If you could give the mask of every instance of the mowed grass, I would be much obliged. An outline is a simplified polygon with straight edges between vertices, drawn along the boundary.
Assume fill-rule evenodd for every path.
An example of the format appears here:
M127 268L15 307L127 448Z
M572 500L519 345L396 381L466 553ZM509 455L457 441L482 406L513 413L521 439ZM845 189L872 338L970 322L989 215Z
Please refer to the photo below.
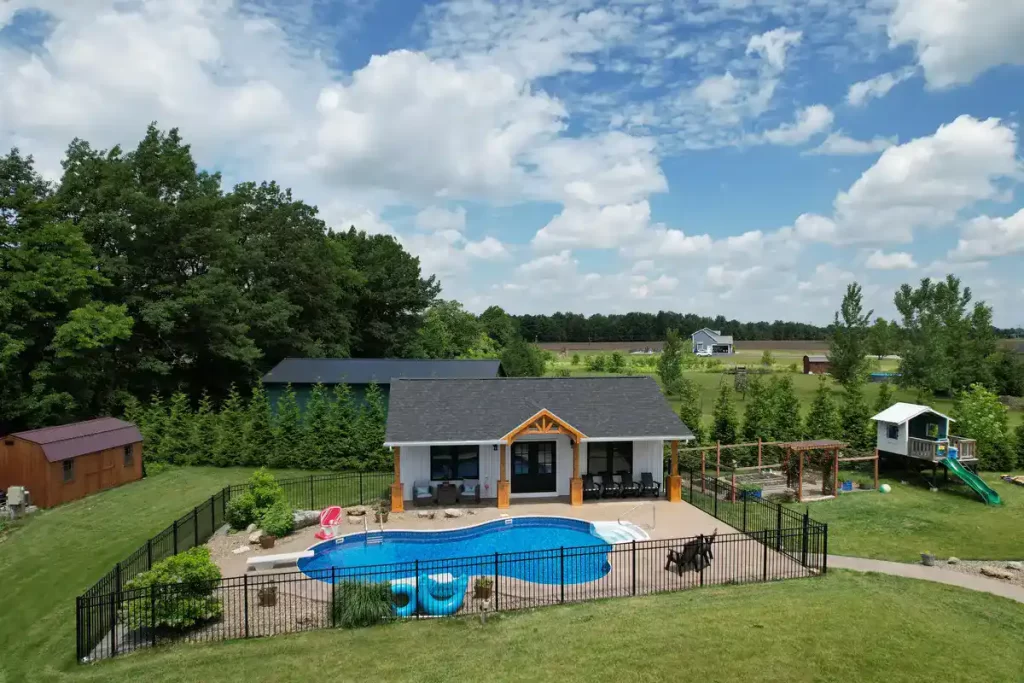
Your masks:
M149 538L227 484L243 482L253 469L186 468L173 470L36 514L14 527L0 542L0 681L56 680L60 671L74 667L75 629L75 598ZM310 474L308 472L276 471L278 478Z
M988 506L974 493L951 477L949 485L940 485L940 491L932 492L915 476L905 485L897 478L883 478L881 482L891 484L892 493L862 492L842 495L837 499L796 506L801 510L809 507L811 518L829 524L829 553L901 561L919 561L921 552L932 552L940 558L1024 560L1024 488L1001 481L996 473L982 473L982 477L1001 497L1003 505ZM859 475L855 478L867 481L867 476Z
M222 644L165 648L63 673L58 680L175 682L332 681L413 681L420 683L457 681L528 682L622 681L658 683L675 680L716 681L785 681L789 683L848 681L893 683L927 681L1020 681L1024 675L1024 606L1008 600L931 583L878 575L830 572L828 576L763 585L724 587L551 608L493 617L484 625L477 619L415 621L352 631L325 631Z

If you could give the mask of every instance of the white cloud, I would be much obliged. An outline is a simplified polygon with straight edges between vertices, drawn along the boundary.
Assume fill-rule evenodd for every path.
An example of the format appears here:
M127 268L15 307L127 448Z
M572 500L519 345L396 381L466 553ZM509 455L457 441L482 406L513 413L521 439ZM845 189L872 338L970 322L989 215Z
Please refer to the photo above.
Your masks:
M1000 217L979 216L969 221L962 230L956 248L950 251L947 258L951 261L971 261L986 260L1024 252L1024 208L1013 215L1004 218Z
M1024 64L1024 4L1018 0L898 0L888 24L888 34L893 45L912 44L929 86L939 88L968 83L987 69L1002 64Z
M782 27L758 35L752 36L749 41L746 50L747 55L754 53L759 54L771 69L781 71L785 68L786 54L789 48L800 43L802 36L802 31L792 31Z
M669 229L662 225L657 225L646 231L629 245L622 249L623 255L632 258L645 260L655 258L671 258L686 257L709 253L714 240L707 234L689 235L678 229Z
M414 223L417 228L429 231L453 230L461 232L465 229L466 221L466 210L461 206L451 210L435 206L431 206L420 211L415 217Z
M557 273L559 269L570 268L575 268L577 261L572 258L571 250L565 249L555 254L545 255L523 263L518 266L517 270L523 273L536 274L542 276Z
M818 147L808 150L803 154L814 155L849 156L877 154L896 144L896 138L876 137L870 140L858 140L845 135L841 131L830 133Z
M723 76L710 76L704 79L694 90L694 95L713 109L721 108L736 101L742 89L742 82L727 71Z
M646 200L632 204L623 204L604 206L599 208L586 205L570 205L537 232L532 242L533 246L540 249L558 249L564 247L609 248L616 247L635 237L648 226L650 219L650 206Z
M815 270L808 279L799 281L797 285L797 291L828 295L840 290L855 279L854 274L832 263L823 263L816 266Z
M831 126L835 116L828 107L819 103L805 108L799 111L794 122L781 125L774 129L763 132L760 136L760 140L771 144L786 145L796 145L804 143L811 138L828 130Z
M467 242L465 248L466 253L476 258L483 260L502 260L510 257L509 251L503 243L497 239L491 236L487 236L483 240L475 242Z
M874 270L900 270L917 268L917 266L911 254L906 252L893 252L887 253L880 250L875 250L867 258L865 264L866 268Z
M853 106L863 106L871 99L880 99L889 93L892 88L912 77L916 71L914 68L907 68L900 71L884 73L869 79L852 84L847 93L846 102Z

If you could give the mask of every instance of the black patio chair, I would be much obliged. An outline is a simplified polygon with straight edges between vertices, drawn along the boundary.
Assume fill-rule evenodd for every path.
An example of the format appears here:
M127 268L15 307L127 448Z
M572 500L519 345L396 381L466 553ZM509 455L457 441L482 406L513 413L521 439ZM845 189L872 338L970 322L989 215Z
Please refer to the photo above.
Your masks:
M660 496L660 483L653 479L653 475L649 472L642 472L640 484L641 488L640 495L642 496L652 492L655 497Z
M613 497L620 497L622 488L620 484L614 481L614 476L602 476L602 488L603 486L602 496L606 498Z
M602 494L602 486L600 483L596 482L593 475L583 475L583 497L585 498L589 497L600 498Z
M623 497L630 496L638 496L642 495L642 483L633 480L630 472L622 472L620 475L621 492Z
M675 569L680 576L686 570L692 570L698 572L708 567L713 559L713 544L718 532L716 528L712 535L708 536L701 535L685 543L682 551L669 550L666 563L665 570L670 570L674 564Z

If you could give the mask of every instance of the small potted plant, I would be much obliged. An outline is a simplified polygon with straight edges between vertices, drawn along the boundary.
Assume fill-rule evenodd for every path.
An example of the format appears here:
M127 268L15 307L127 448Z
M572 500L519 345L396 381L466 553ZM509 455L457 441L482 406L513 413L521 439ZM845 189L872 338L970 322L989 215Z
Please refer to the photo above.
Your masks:
M483 600L488 600L491 598L493 585L493 579L486 577L477 577L474 582L474 590L473 595L474 599Z
M260 538L260 545L262 549L270 549L274 547L276 540L276 536L268 534L263 534Z
M381 499L377 503L375 507L374 521L378 523L387 523L389 515L390 507L389 503L385 499Z
M927 551L920 554L923 566L934 566L936 557L935 555Z

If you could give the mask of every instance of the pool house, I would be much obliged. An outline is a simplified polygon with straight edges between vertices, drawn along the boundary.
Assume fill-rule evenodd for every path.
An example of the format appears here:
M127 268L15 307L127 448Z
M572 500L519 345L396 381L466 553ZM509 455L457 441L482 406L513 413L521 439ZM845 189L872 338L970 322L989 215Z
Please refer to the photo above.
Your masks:
M678 475L677 454L679 443L694 439L690 429L679 419L651 377L614 377L454 379L402 379L392 381L385 444L394 452L394 480L391 491L391 510L404 511L406 504L453 504L479 501L505 508L515 499L564 498L574 506L583 505L585 476L589 486L613 487L645 481L656 491L666 486L669 500L680 501L681 479ZM663 482L665 444L669 444L670 476Z

